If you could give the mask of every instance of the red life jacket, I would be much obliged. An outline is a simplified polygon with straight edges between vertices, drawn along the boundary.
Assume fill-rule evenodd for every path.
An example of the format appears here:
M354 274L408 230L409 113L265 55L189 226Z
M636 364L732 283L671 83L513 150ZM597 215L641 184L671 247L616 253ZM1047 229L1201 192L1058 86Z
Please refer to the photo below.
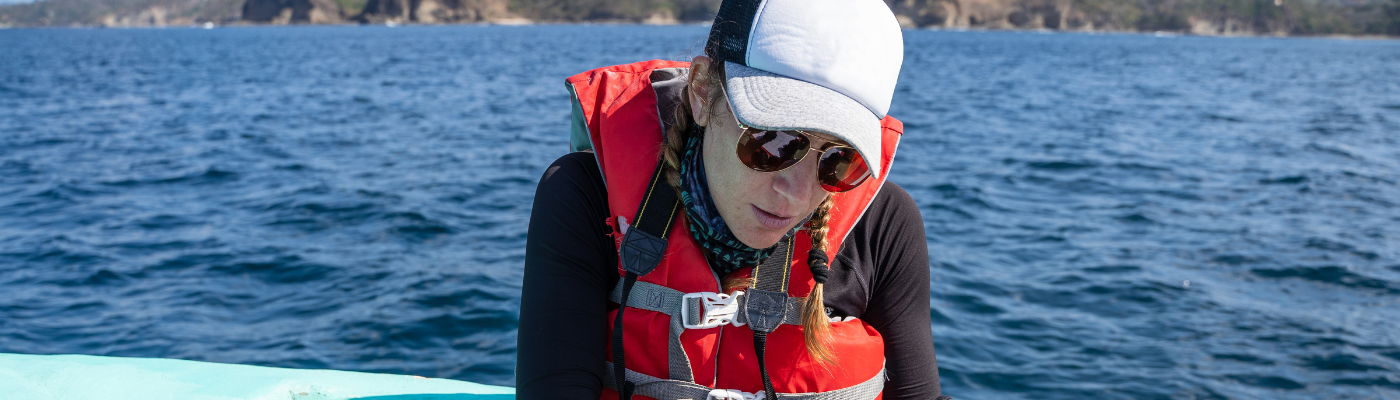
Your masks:
M755 349L754 333L749 326L732 323L698 329L682 329L665 310L684 309L684 305L660 304L675 301L675 293L721 293L720 280L708 265L702 249L690 236L684 212L675 212L664 256L654 270L638 278L637 284L654 290L640 294L635 287L627 303L645 308L628 306L623 324L625 364L629 381L642 381L639 386L672 387L688 383L692 389L685 391L638 390L633 398L652 399L648 394L679 398L700 389L723 389L752 393L764 390ZM678 96L658 97L661 81L682 82L688 63L655 60L595 69L572 77L565 81L573 95L574 119L573 150L593 150L607 187L610 216L608 221L620 250L626 224L635 223L633 213L640 208L662 151L664 130L661 115L669 121ZM877 399L883 384L884 349L880 333L859 318L833 323L828 347L834 355L834 364L824 364L811 358L806 350L802 327L790 319L768 335L764 362L776 392L785 394L842 391L852 394L841 398ZM828 258L833 260L844 238L860 218L885 181L883 176L873 177L855 190L835 194L830 222ZM786 295L801 301L815 285L805 259L812 242L806 231L799 231L788 253L792 264ZM881 171L888 171L902 132L902 123L891 117L884 118ZM602 399L618 399L618 392L605 388ZM709 315L709 309L702 307L699 313ZM694 306L689 318L697 318ZM612 322L618 309L608 315ZM727 397L693 397L698 399Z

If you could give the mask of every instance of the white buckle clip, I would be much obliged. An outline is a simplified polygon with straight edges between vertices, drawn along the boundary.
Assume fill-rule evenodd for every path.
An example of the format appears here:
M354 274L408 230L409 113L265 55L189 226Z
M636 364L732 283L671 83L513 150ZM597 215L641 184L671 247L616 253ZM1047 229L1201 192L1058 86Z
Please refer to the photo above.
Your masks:
M766 398L764 391L759 391L755 393L748 393L737 390L721 389L715 389L710 391L706 400L761 400Z
M718 327L727 324L738 326L744 325L735 319L739 311L739 297L745 293L739 290L732 295L720 293L708 292L687 293L682 296L681 312L683 324L686 329L706 329ZM689 299L700 299L702 316L697 316L690 315ZM686 321L696 321L700 323L692 324Z

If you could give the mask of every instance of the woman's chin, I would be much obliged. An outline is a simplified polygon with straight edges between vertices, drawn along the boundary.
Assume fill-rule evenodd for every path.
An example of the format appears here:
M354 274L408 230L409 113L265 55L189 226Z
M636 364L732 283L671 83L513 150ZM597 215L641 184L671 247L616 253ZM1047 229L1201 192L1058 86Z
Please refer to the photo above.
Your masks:
M736 238L748 246L759 249L768 248L773 246L786 235L787 230L781 231L774 231L764 228L758 229L748 229L743 232L734 232Z

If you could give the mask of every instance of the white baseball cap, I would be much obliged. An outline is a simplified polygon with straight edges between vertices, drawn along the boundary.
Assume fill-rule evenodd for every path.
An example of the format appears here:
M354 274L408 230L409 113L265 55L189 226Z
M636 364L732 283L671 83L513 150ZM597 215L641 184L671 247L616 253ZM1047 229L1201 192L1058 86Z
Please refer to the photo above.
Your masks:
M902 31L892 11L882 0L724 0L710 31L705 53L724 65L727 92L736 117L745 125L759 129L816 131L833 135L850 144L865 158L874 176L881 174L881 120L887 115L903 58Z

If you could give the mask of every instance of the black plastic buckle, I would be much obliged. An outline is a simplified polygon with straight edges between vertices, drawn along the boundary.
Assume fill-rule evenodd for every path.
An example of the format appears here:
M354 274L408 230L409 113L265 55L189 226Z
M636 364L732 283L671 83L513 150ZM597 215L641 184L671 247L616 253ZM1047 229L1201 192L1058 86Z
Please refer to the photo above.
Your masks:
M787 312L787 294L782 292L776 292L752 289L744 293L746 300L744 310L747 319L746 323L755 331L762 332L771 332L780 326Z
M667 247L667 242L634 226L624 236L621 253L621 260L625 271L633 273L639 276L643 276L653 271L659 264Z

